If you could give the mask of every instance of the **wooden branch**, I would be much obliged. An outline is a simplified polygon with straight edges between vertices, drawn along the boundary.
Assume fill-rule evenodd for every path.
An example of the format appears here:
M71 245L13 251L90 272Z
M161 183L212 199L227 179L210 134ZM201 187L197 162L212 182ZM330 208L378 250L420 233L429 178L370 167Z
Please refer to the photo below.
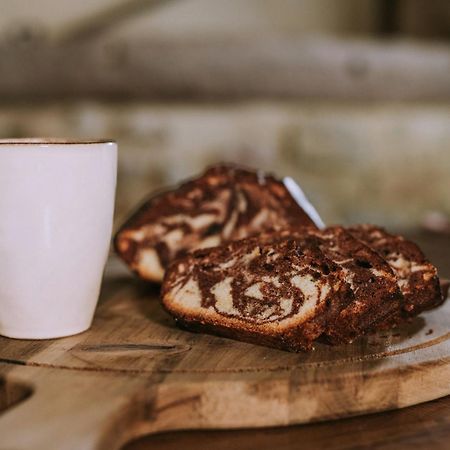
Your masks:
M418 44L410 42L368 41L267 37L257 39L200 41L102 42L54 46L39 43L16 47L0 46L0 99L65 96L129 97L143 99L186 99L302 98L363 99L450 100L450 45Z

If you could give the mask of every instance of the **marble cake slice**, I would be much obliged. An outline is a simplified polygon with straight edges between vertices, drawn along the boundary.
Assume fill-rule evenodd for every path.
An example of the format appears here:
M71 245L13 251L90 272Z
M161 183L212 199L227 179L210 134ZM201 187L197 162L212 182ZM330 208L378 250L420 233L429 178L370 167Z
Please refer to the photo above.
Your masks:
M346 306L341 310L337 319L334 323L330 323L324 334L328 341L335 344L352 342L356 338L376 328L384 328L398 322L401 317L401 309L403 302L403 297L397 284L397 279L388 263L376 252L359 240L355 238L341 226L332 226L319 231L309 228L296 228L279 231L270 236L262 235L260 239L275 239L283 236L294 238L301 242L307 242L309 246L319 248L324 255L342 269L345 282L349 285L350 296Z
M351 298L348 284L344 281L342 269L331 261L317 248L294 238L278 238L273 242L264 242L259 237L241 240L210 249L199 250L175 261L167 271L162 288L162 302L167 311L174 316L179 324L186 328L292 351L311 350L314 341L326 330L329 323L335 323L341 311Z
M114 242L117 253L143 279L161 282L166 268L170 262L192 250L215 246L228 241L244 238L275 226L279 228L291 225L315 226L309 217L293 198L283 183L270 175L229 165L221 165L210 168L200 177L184 183L176 189L156 196L145 202L129 219L116 234Z
M443 300L437 270L428 260L417 245L401 236L389 234L383 228L372 225L356 225L347 229L354 236L371 247L381 255L391 267L398 279L398 285L404 297L404 313L406 317L413 317L425 310L438 306Z

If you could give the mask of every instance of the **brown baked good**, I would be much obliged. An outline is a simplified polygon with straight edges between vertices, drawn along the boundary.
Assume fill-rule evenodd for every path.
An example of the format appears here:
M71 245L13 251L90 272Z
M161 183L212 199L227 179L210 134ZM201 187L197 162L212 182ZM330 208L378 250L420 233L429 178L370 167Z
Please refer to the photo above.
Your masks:
M343 343L350 342L357 337L377 328L383 328L388 325L398 323L401 317L401 311L403 303L403 296L397 284L397 279L388 263L376 252L359 240L355 238L341 226L335 226L322 230L307 230L307 233L326 256L343 269L346 281L349 283L353 297L352 301L340 312L337 323L332 325L327 332L328 339L333 343Z
M406 317L413 317L425 310L435 307L442 303L444 299L442 294L436 268L430 263L417 245L401 236L391 234L382 228L374 225L358 225L348 228L349 232L378 252L389 264L397 277L399 287L404 297L404 304L403 309Z
M305 225L314 227L313 222L293 198L283 183L272 176L259 171L253 171L229 165L222 165L209 168L201 177L186 182L174 190L157 195L144 203L129 219L116 234L114 242L117 253L138 275L145 279L158 282L162 281L165 269L171 261L194 249L210 247L232 240L241 239L275 226L279 228L294 225Z
M208 332L224 336L293 351L310 350L314 340L324 333L330 323L335 323L341 311L351 299L348 283L344 280L342 269L325 256L317 247L299 239L276 236L272 240L267 235L234 242L210 249L200 250L175 261L168 269L162 288L162 301L164 306L180 325L192 330Z
M417 246L398 236L393 236L376 227L362 226L352 227L350 232L339 226L319 230L308 227L298 227L262 233L255 237L196 252L175 262L169 269L163 284L162 299L167 310L185 327L290 350L309 350L314 340L323 335L332 344L348 343L367 332L397 325L404 319L404 312L423 310L423 302L419 303L424 294L429 308L442 302L435 268L425 260ZM304 280L297 290L293 288L293 279ZM305 294L309 288L316 300L310 302ZM306 317L302 308L305 303L311 306ZM290 308L287 315L283 306L288 299ZM408 260L409 273L402 268ZM325 291L327 295L322 299L321 293ZM403 265L399 269L399 258Z
M322 230L300 227L276 231L270 234L263 234L258 238L266 242L284 237L294 238L302 243L306 243L311 247L320 249L325 256L339 266L343 272L343 277L349 288L349 298L346 306L340 313L338 319L335 323L330 323L324 333L328 341L335 344L352 342L355 338L375 329L390 327L400 321L403 297L397 284L397 279L389 265L380 255L362 242L354 237L341 226L333 226Z

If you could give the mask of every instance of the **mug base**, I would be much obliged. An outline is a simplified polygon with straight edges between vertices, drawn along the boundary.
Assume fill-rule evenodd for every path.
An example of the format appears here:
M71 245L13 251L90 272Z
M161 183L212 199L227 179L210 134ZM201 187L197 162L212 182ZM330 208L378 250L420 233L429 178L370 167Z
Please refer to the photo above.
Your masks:
M16 330L10 329L4 330L0 329L0 335L7 338L23 340L40 340L57 339L71 336L76 335L82 333L86 331L91 327L91 322L87 325L79 326L78 327L68 328L57 330Z

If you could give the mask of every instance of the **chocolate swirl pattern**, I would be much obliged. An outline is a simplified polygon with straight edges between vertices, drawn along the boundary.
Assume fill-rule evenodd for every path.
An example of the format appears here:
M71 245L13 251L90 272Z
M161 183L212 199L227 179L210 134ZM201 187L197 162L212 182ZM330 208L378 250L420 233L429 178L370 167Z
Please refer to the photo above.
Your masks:
M442 296L436 267L431 264L417 245L401 236L388 233L383 228L372 225L360 225L349 228L349 232L378 252L387 262L396 276L398 285L404 297L404 303L403 307L404 313L407 317L413 317L426 310L438 306L443 302L444 296Z
M314 340L326 331L326 324L336 319L351 297L348 284L341 268L328 258L317 248L308 242L289 238L281 238L267 243L268 235L238 241L212 249L200 250L173 263L166 276L162 291L163 304L181 325L205 331L213 331L223 335L292 350L309 350Z
M275 227L298 226L314 226L313 222L292 197L282 182L270 175L233 166L216 166L209 169L200 177L185 183L175 190L158 195L145 202L120 229L115 238L115 246L118 254L141 278L161 282L166 268L170 262L192 250L211 247L226 242L247 237Z
M339 326L333 325L328 329L327 336L332 343L346 343L374 328L381 328L388 327L397 323L401 320L401 309L403 298L398 286L396 277L388 263L375 251L367 245L354 237L341 226L333 226L322 231L316 230L306 230L302 232L289 232L301 239L308 239L315 245L330 259L340 267L349 286L352 294L352 299L339 315Z
M356 338L374 330L390 328L408 319L410 311L406 302L410 301L411 288L427 292L434 305L443 301L440 289L429 276L430 270L424 261L410 259L412 254L408 252L408 267L420 267L409 275L409 284L416 273L420 275L420 283L405 290L405 274L397 270L389 259L385 260L382 255L341 226L335 226L321 230L305 227L276 230L210 249L199 250L174 262L170 267L163 283L162 298L164 307L185 327L294 351L311 349L314 340L321 336L332 344L350 343ZM392 253L396 247L390 246Z

